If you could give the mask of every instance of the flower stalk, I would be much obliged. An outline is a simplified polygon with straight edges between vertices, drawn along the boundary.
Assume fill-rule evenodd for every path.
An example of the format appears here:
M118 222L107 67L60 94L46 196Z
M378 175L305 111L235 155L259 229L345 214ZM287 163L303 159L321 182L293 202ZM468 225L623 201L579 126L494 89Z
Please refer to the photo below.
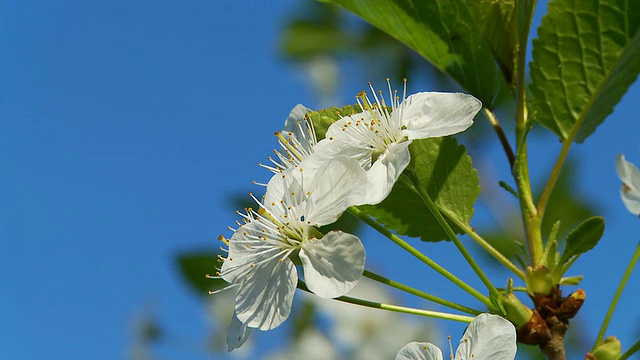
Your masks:
M456 285L483 303L490 309L494 310L494 306L489 298L478 291L448 271L431 259L410 245L387 229L383 226L372 219L356 207L352 206L348 210L351 214L358 218L375 230L392 241L406 251L418 259Z
M433 201L422 185L419 179L415 173L409 171L405 173L424 202L433 214L440 225L458 249L468 263L489 291L489 292L495 296L499 296L499 293L495 287L488 278L459 239L447 221L445 220L436 204Z
M456 321L466 323L470 323L474 318L469 316L445 313L401 306L381 303L345 296L341 296L334 299L343 302L362 306L372 308L421 316L442 319ZM298 288L307 292L311 292L303 281L299 279Z
M472 315L478 315L482 312L438 297L389 279L385 277L367 270L364 270L363 276L380 283L394 288L444 306Z

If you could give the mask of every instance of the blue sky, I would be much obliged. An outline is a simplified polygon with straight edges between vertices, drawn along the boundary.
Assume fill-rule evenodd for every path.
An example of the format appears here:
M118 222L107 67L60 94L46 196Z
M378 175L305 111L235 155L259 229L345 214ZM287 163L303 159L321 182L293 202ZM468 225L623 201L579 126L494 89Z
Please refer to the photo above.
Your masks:
M220 246L214 239L236 220L228 196L251 190L251 180L265 180L269 174L257 167L275 146L273 135L295 103L318 107L318 100L302 71L278 55L277 39L285 18L301 5L294 1L125 1L95 2L28 0L2 3L0 29L0 160L4 170L0 179L0 282L0 357L10 359L112 359L125 357L132 338L132 322L151 304L162 324L179 339L156 350L163 359L206 358L198 343L208 331L202 303L182 282L173 263L177 251ZM607 219L607 231L597 251L580 258L571 274L586 274L583 284L588 298L581 314L589 337L594 337L611 295L640 235L639 221L625 211L618 197L618 185L613 164L615 154L624 152L629 160L640 164L638 105L640 87L635 83L609 119L584 144L573 147L574 156L580 160L577 184ZM640 296L640 281L635 273L622 300L610 327L628 345L637 338L640 315L634 303ZM535 166L559 149L558 143L547 138L531 145L533 174L545 176L551 165ZM341 89L345 105L368 81L357 71L344 79ZM436 259L461 261L454 252L443 244L423 247ZM381 263L395 252L372 241L368 261ZM393 275L420 269L386 265L381 268ZM506 175L504 155L495 152L495 169ZM431 89L426 82L415 81L414 90Z

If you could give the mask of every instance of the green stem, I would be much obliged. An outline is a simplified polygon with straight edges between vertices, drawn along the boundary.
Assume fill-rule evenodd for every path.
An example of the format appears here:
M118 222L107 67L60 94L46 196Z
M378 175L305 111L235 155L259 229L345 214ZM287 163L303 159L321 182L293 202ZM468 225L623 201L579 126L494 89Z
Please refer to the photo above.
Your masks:
M493 296L499 296L498 291L475 261L471 255L459 239L449 224L442 215L437 205L433 201L422 185L416 174L410 171L403 172L410 180L425 204L426 204L440 225L450 238L468 263L487 288Z
M508 139L505 134L494 112L488 108L484 108L483 110L486 116L497 135L508 159L511 169L513 167L515 160L515 156Z
M395 243L403 249L430 267L450 281L486 305L490 310L495 311L494 307L489 298L485 296L445 269L441 266L394 234L383 226L375 221L365 214L355 206L351 206L348 210L350 213L364 222L375 230Z
M469 316L452 314L425 310L380 303L346 296L342 296L334 299L339 301L367 307L385 310L435 318L457 321L466 323L470 323L474 318ZM311 292L303 281L299 279L298 288L304 291L311 293Z
M474 315L478 315L482 312L438 297L416 289L401 283L389 279L385 277L367 270L364 270L363 276L378 282L392 287L438 304L443 305L452 309Z
M522 280L525 280L524 272L489 243L483 238L478 234L467 224L461 221L457 218L453 216L449 216L449 214L440 209L447 217L452 222L461 229L473 239L490 254L497 260L514 273L518 277Z
M515 25L518 36L518 53L516 69L516 160L512 170L518 190L522 214L525 228L530 259L533 265L538 265L543 252L543 246L540 228L541 222L537 216L537 210L533 199L530 182L526 141L530 125L527 112L526 101L526 88L525 77L527 46L531 23L537 0L523 0L517 2L517 21Z
M623 360L627 359L632 355L637 352L640 351L640 340L639 340L630 348L624 353L622 354L618 360Z
M633 255L626 269L622 279L618 287L603 321L602 325L598 334L595 341L592 351L601 343L608 326L611 318L621 295L632 272L637 262L640 257L640 242L639 242Z
M560 153L559 153L551 173L539 200L537 207L538 217L542 218L545 212L552 193L555 186L559 177L564 164L567 158L568 154L573 142L573 139L563 141ZM579 126L575 127L579 129Z

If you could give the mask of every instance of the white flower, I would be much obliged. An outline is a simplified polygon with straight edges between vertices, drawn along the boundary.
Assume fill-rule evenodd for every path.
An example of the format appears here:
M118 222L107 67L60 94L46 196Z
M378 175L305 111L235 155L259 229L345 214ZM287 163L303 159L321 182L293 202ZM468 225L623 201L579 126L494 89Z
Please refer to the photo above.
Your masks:
M297 104L291 111L285 122L283 130L275 133L282 151L273 150L278 159L269 158L271 165L258 164L276 174L288 169L296 167L313 152L313 147L316 145L317 141L312 122L305 117L310 110L301 104Z
M482 106L481 102L470 95L459 93L422 92L406 97L406 82L402 102L388 85L391 99L391 113L388 109L383 97L377 95L371 86L375 102L371 103L365 92L358 95L358 102L364 111L338 120L329 127L325 138L318 143L312 157L319 165L329 158L339 155L345 155L356 159L367 172L368 178L368 194L360 204L377 204L387 196L400 175L410 162L409 144L414 140L451 135L465 130L473 124L473 119ZM312 176L314 165L305 164L309 171L306 176Z
M297 270L293 260L302 265L305 280L309 289L321 297L335 297L343 295L356 285L362 275L365 259L364 247L356 236L338 231L331 231L320 239L315 237L315 228L335 222L348 206L354 205L351 198L361 196L366 182L366 172L353 160L343 156L330 160L319 169L310 185L304 186L303 168L290 169L274 176L267 186L267 191L259 211L248 210L244 217L244 224L239 227L228 241L229 253L220 271L220 277L237 288L235 309L238 319L249 327L269 330L279 326L289 315L298 279Z
M517 351L515 327L507 320L497 315L485 314L480 314L471 323L465 332L456 351L455 360L514 360ZM399 351L395 360L442 360L442 352L438 347L430 343L424 342L413 342L408 344Z
M640 171L636 166L625 159L624 155L621 154L617 156L616 163L616 167L617 173L623 184L620 191L621 198L628 211L635 215L640 215Z

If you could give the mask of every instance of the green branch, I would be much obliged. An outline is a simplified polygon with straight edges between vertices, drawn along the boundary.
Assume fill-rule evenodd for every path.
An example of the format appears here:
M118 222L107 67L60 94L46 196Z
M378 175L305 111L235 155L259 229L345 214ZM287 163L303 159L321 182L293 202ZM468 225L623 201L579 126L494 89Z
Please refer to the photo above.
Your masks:
M457 321L466 323L470 323L475 317L445 313L412 308L380 303L346 296L342 296L334 299L343 302L362 306L366 307L379 309L428 317L435 318ZM312 293L303 281L299 279L297 287L302 290L307 292Z
M487 288L492 295L499 296L499 293L495 287L488 278L459 239L449 224L442 215L437 205L433 201L422 185L416 174L410 171L403 172L412 183L425 204L430 210L440 225L474 271Z
M438 297L416 289L392 280L367 270L364 270L363 276L378 282L382 284L387 285L405 292L444 306L470 314L474 315L478 315L482 312Z
M604 319L599 332L596 338L592 351L601 343L608 326L611 318L621 295L632 272L637 262L640 257L640 242L639 242L633 255L626 269L622 279L618 287L607 312Z
M625 360L629 358L630 358L630 356L639 351L640 351L640 340L639 340L630 348L617 359L620 360Z
M484 108L483 110L486 116L497 135L510 164L510 168L514 168L513 167L515 160L515 156L512 148L494 112L488 108Z
M403 249L433 269L447 279L486 305L490 310L495 310L494 306L491 302L489 298L482 294L472 287L445 269L441 266L394 234L383 226L372 219L356 207L352 205L347 211L364 222L375 230L395 243Z
M439 207L441 211L446 215L448 219L461 229L473 239L486 251L507 268L513 272L517 277L524 281L525 277L524 272L506 257L496 249L488 242L478 234L467 224L460 220L456 217L449 214L440 207Z

